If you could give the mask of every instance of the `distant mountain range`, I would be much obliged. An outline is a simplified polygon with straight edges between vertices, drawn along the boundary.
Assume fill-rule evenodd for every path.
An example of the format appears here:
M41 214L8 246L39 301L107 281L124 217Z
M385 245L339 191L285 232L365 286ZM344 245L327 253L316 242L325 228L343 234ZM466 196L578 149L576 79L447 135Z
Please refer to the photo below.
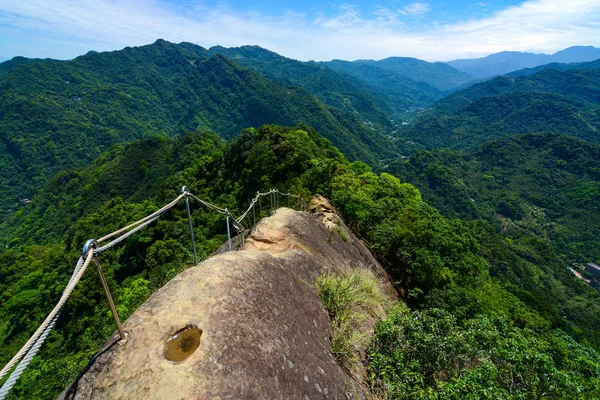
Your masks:
M448 62L447 64L471 76L476 79L483 79L499 75L503 75L508 73L526 68L531 68L546 64L555 63L571 63L586 62L600 59L600 49L592 46L573 46L550 55L507 51L494 54L482 58L472 59L460 59Z
M413 154L420 146L466 148L507 134L546 130L563 133L600 144L598 112L599 62L560 64L600 56L600 50L593 47L573 47L550 56L511 52L501 53L477 60L458 60L448 63L432 63L412 58L392 57L377 61L371 60L316 62L298 62L257 46L204 48L190 43L173 44L160 39L150 45L102 53L92 52L69 61L16 57L0 64L0 212L24 197L29 197L54 173L67 168L85 165L111 146L147 136L172 136L196 130L209 130L225 138L236 135L241 129L271 123L286 125L305 123L318 130L352 160L363 160L377 167L399 154ZM513 72L508 76L472 85L485 68L508 69L554 60L558 63Z
M596 144L600 143L600 69L572 69L561 71L553 69L544 69L534 74L518 77L503 76L473 85L463 90L450 94L425 113L404 133L405 137L429 148L443 148L464 149L479 145L491 139L495 139L506 135L545 131L564 134L586 140Z
M103 53L92 52L70 61L16 59L0 64L0 87L0 204L3 208L16 203L20 198L29 197L54 173L72 167L85 165L112 145L150 136L171 136L197 130L209 130L225 138L232 137L242 129L270 123L289 125L304 123L316 128L350 157L377 164L379 159L392 157L396 154L394 143L382 133L391 131L393 126L363 83L320 66L299 63L260 49L233 49L226 51L231 55L250 53L258 60L264 57L271 61L257 62L249 69L219 53L227 50L222 48L210 50L188 43L175 44L159 39L155 44ZM277 69L268 66L283 61L282 68L298 67L285 76L291 81L286 84ZM273 80L261 75L257 70L265 71ZM293 84L304 79L304 87ZM313 87L315 94L310 93L305 87Z

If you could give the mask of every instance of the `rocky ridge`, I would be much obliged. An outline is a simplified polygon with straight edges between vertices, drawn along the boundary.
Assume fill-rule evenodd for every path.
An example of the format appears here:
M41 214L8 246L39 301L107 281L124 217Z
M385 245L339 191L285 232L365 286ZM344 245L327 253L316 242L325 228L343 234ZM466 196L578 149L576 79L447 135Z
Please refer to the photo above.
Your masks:
M330 318L323 306L313 284L320 274L348 267L369 269L382 279L390 297L396 297L385 272L365 247L345 226L329 202L321 197L315 197L309 207L310 212L299 212L283 207L258 223L246 240L245 250L220 253L181 273L152 295L123 325L128 337L119 343L114 335L80 376L60 397L67 399L128 399L135 398L158 399L318 399L365 398L369 391L360 381L341 367L330 352L329 339L331 332ZM180 347L191 354L181 362L166 359L167 340L175 338L184 328L198 328L202 334L198 340L183 337Z

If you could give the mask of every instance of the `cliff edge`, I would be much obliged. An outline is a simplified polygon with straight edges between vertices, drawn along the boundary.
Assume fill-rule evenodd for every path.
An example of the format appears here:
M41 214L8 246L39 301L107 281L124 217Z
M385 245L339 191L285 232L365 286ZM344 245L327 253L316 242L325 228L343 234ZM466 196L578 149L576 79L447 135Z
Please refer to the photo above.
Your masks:
M317 196L310 204L310 212L298 212L283 207L258 223L246 240L245 250L219 253L179 274L150 297L123 325L128 337L119 343L114 335L87 367L85 371L59 398L74 399L348 399L365 397L368 390L337 363L330 351L329 339L331 334L330 318L315 289L314 282L320 274L347 267L369 269L388 283L386 274L364 245L346 228L326 199ZM385 285L390 297L397 296L390 284Z

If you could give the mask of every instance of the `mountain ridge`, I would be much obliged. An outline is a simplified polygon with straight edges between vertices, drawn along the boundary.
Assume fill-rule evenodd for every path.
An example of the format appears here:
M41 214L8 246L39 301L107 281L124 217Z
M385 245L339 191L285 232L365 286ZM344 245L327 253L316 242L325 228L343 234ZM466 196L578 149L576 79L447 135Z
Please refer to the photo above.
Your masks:
M527 53L512 51L506 51L489 55L485 57L473 59L458 59L446 63L472 76L477 79L483 79L505 74L526 68L533 68L544 64L557 63L589 62L600 58L600 49L592 46L573 46L551 54L541 54Z

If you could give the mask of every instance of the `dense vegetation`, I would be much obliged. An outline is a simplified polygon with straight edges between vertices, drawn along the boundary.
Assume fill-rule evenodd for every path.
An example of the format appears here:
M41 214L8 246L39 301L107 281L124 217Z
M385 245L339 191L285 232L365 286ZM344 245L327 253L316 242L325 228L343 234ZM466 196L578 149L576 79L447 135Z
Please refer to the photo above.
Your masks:
M410 79L417 82L422 82L432 87L442 91L448 92L468 83L473 80L473 77L466 73L462 72L447 64L439 62L433 63L426 62L418 59L407 57L390 57L378 61L370 60L358 60L353 63L360 64L365 64L375 66L384 70L390 71Z
M350 163L336 148L309 127L286 128L267 126L245 131L225 145L211 135L196 132L177 139L154 138L111 149L90 167L61 173L22 211L0 229L5 250L0 253L0 320L1 362L7 361L53 305L65 283L83 242L151 211L173 198L183 183L204 198L239 212L255 191L273 186L308 196L315 192L330 197L349 225L359 234L387 269L410 309L401 308L380 324L372 342L367 365L372 386L383 397L445 397L450 393L488 393L490 398L513 396L534 397L547 390L554 397L597 396L600 358L593 348L600 346L598 331L587 327L599 323L598 315L589 314L589 303L599 304L594 290L569 275L547 273L528 278L542 287L516 285L510 276L543 271L561 259L540 241L506 241L490 226L447 219L422 200L418 189L387 173L376 174L363 162ZM14 390L12 397L51 398L73 379L114 328L96 276L87 272L61 316L54 333ZM135 235L119 249L102 255L102 261L122 317L126 317L154 290L191 262L184 209L176 208L155 225ZM206 256L223 241L224 224L221 217L196 208L193 216L202 257ZM576 304L567 306L582 317L563 316L567 305L552 303L570 290L581 292ZM525 265L538 267L536 271L519 269ZM429 344L429 352L414 350ZM510 353L513 347L527 352ZM15 240L31 236L31 242Z
M393 102L389 97L385 97L367 82L342 74L324 66L313 63L302 62L284 57L258 46L244 46L236 48L225 48L218 45L208 50L209 54L221 54L246 68L253 70L269 79L287 86L303 87L326 104L354 115L364 122L386 132L393 130L393 126L388 116L393 112L392 106Z
M438 103L403 134L407 138L422 144L429 148L448 148L459 149L472 148L489 140L512 134L546 131L565 134L595 143L600 143L598 132L600 125L599 105L600 101L600 69L570 70L560 71L553 69L546 69L532 75L519 77L499 77L486 82L479 83L448 96Z
M16 59L2 64L5 72L0 77L0 212L16 208L19 200L31 196L55 173L70 167L86 165L113 145L148 136L171 136L199 129L209 129L225 138L230 138L244 128L269 123L289 124L306 123L317 128L350 158L366 160L376 166L380 159L395 156L394 144L378 131L366 125L363 120L380 118L379 127L386 124L383 114L364 100L369 116L326 105L302 87L283 85L267 79L258 73L247 69L219 54L213 54L198 46L186 43L177 45L160 40L151 45L105 53L92 52L71 61L32 60Z
M329 68L365 81L384 95L388 104L392 105L392 114L393 118L414 117L414 110L426 107L443 97L444 92L431 86L427 83L413 80L397 72L382 68L378 66L368 63L362 63L337 60L321 63Z

